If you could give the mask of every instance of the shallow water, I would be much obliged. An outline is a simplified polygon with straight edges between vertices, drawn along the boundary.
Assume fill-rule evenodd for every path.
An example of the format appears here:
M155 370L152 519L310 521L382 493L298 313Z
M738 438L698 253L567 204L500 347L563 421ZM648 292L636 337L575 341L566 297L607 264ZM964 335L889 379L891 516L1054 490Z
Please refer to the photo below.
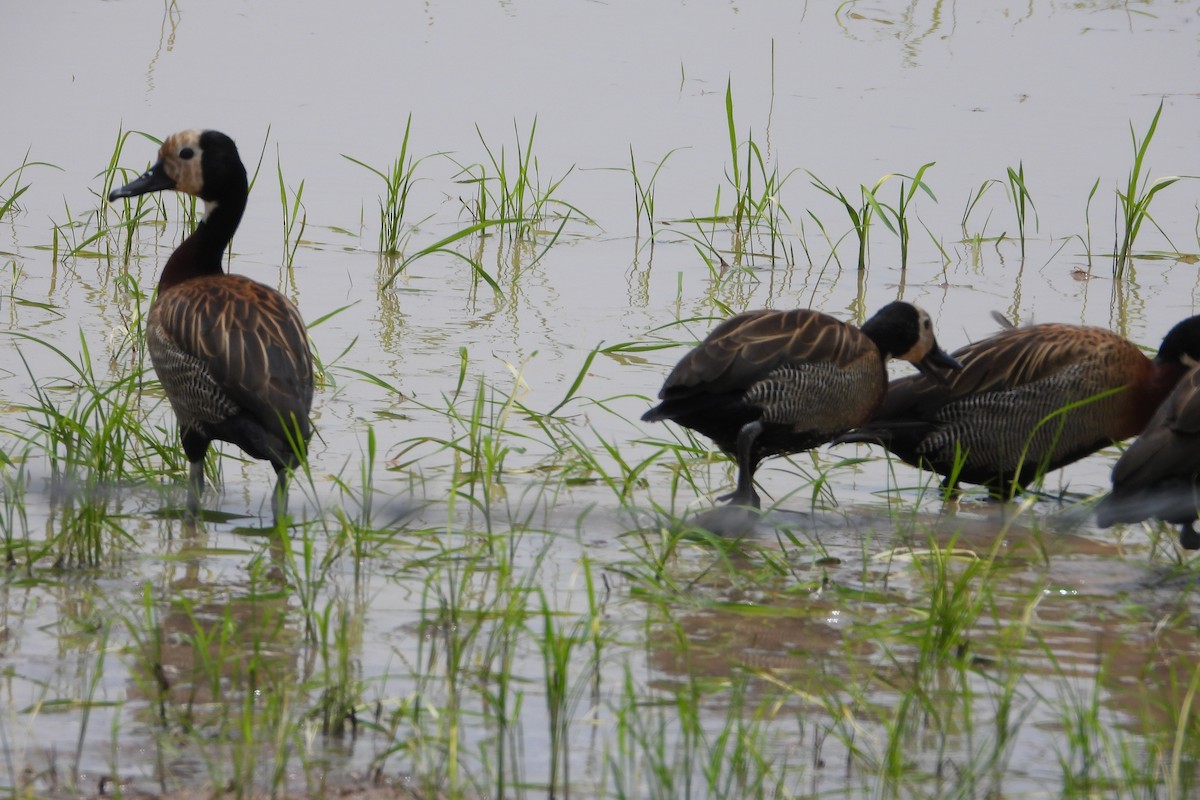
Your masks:
M591 353L598 346L695 341L729 308L812 306L852 320L901 295L930 310L947 349L993 332L992 309L1020 322L1057 320L1109 326L1151 349L1174 322L1197 311L1197 185L1184 179L1156 197L1131 278L1112 280L1115 195L1161 99L1164 109L1146 161L1152 176L1195 175L1200 99L1194 88L1200 9L1198 2L971 4L717 5L514 2L487 4L156 2L22 3L10 10L0 176L30 159L20 213L0 219L0 308L10 328L80 357L82 336L98 377L125 374L139 350L128 334L149 289L180 232L174 199L163 228L141 230L136 259L63 254L96 229L102 175L121 129L160 136L196 124L229 132L258 179L234 247L234 269L282 288L310 321L327 376L316 400L312 477L292 487L292 506L312 551L284 551L259 532L269 514L269 469L224 455L222 492L205 503L225 515L194 529L173 516L180 476L154 456L145 471L160 479L104 487L109 519L99 566L52 568L56 549L5 574L0 605L0 783L51 793L111 775L150 792L245 780L259 787L359 783L368 776L409 785L462 774L448 794L494 793L498 741L509 743L510 780L545 786L553 753L546 701L545 624L604 633L598 655L583 634L570 658L570 784L577 795L683 796L619 743L637 709L679 776L697 775L710 756L680 729L674 703L693 690L706 742L766 704L754 731L774 793L851 794L884 786L887 732L915 686L958 704L939 712L931 698L901 759L915 770L900 794L953 794L945 774L975 774L1005 681L1014 681L1012 732L988 785L1007 793L1071 793L1060 758L1107 785L1119 759L1101 743L1075 750L1064 723L1074 709L1148 752L1173 725L1196 660L1189 577L1164 529L1096 530L1078 500L1102 491L1114 454L1099 454L1050 477L1046 489L1069 500L1031 503L1006 518L975 495L945 514L926 477L867 448L827 450L765 465L759 481L784 510L754 531L743 557L684 541L654 568L663 517L706 508L731 482L724 459L687 465L696 485L674 481L673 428L636 422L682 348ZM376 253L378 179L342 154L382 167L397 155L411 113L409 153L421 159L408 212L408 255L471 223L461 165L513 164L532 138L537 183L576 211L519 246L493 232L463 242L501 289L474 280L462 259L431 254L382 287L395 262ZM50 543L67 522L51 494L93 489L52 485L46 456L21 457L38 421L20 409L40 386L64 408L78 396L69 365L35 341L11 339L0 347L8 538ZM987 557L988 606L964 636L970 669L931 671L911 648L931 593L929 539ZM867 271L858 274L846 214L811 178L858 198L859 186L926 165L932 196L917 195L908 270L900 270L897 237L875 223ZM780 178L778 237L759 230L739 249L727 223L689 223L733 206L726 87L731 91L743 175L750 138ZM359 737L325 738L304 705L341 668L359 688ZM1005 186L993 183L963 224L971 196L1021 163L1035 207L1023 259ZM308 224L291 270L285 260L277 171L302 198ZM496 728L496 658L512 669L517 727ZM466 711L455 774L436 719L457 701ZM630 150L643 182L655 172L655 235L635 211ZM343 667L306 626L325 612L342 616ZM253 696L280 726L253 738L229 711ZM131 135L119 163L134 172L153 159L154 145ZM152 391L138 405L170 444L170 412ZM152 662L165 669L171 724L160 724ZM340 513L371 520L363 541L341 542ZM378 444L365 511L368 429ZM237 761L286 742L290 758ZM553 420L533 420L563 402L586 363L582 384ZM470 425L477 391L490 429ZM814 511L811 478L829 479Z

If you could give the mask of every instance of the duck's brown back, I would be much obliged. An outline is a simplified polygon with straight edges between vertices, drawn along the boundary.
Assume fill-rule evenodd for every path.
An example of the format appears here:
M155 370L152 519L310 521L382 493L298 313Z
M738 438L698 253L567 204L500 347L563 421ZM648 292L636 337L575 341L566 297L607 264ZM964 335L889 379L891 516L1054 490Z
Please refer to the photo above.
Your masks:
M304 324L295 306L276 290L236 274L193 278L161 292L147 318L147 346L156 371L183 429L210 435L214 425L245 411L270 433L285 440L299 433L305 441L312 434L309 417L313 394L313 363Z

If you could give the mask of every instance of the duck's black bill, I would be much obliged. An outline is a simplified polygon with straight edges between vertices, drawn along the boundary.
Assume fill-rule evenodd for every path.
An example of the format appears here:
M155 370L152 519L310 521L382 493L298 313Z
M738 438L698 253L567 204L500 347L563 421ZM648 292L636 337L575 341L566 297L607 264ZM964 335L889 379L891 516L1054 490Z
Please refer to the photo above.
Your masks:
M122 187L111 191L108 197L109 202L122 198L132 197L152 192L175 188L175 182L165 172L162 161L159 161L143 174L136 179Z
M922 375L940 384L947 383L944 371L957 371L963 368L962 364L939 347L935 345L921 360L914 365Z

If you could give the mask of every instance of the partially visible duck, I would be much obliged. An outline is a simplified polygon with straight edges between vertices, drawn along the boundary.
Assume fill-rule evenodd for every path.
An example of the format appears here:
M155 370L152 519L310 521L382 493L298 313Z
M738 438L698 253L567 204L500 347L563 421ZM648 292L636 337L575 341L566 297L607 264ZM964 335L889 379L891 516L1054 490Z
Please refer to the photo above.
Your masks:
M964 482L986 486L996 496L1007 497L1027 487L1036 477L1080 459L1108 445L1140 433L1156 409L1186 371L1188 354L1200 354L1200 317L1194 317L1176 325L1166 336L1153 362L1128 340L1104 328L1054 323L1010 328L953 352L964 368L943 383L917 375L893 381L879 413L865 427L841 437L838 442L878 442L909 464L931 470L945 477L944 486Z
M1193 525L1200 516L1200 378L1200 368L1194 368L1188 372L1154 414L1141 436L1132 443L1116 463L1112 473L1113 490L1097 507L1097 522L1102 528L1120 522L1131 523L1155 517L1180 526L1180 544L1187 549L1200 549L1200 536Z
M642 417L644 421L670 420L705 435L738 461L737 489L725 498L733 505L760 508L760 500L753 484L753 474L764 457L801 452L832 440L836 436L869 420L884 398L887 387L886 361L892 357L909 361L931 376L936 368L956 369L960 366L938 346L928 313L903 301L887 304L860 329L826 314L806 309L784 311L760 310L740 314L718 325L703 342L683 357L669 375L659 395L661 402Z
M205 217L169 258L159 279L157 294L146 321L146 338L151 360L179 422L183 448L189 463L188 510L198 515L204 484L204 459L212 440L233 443L254 458L270 461L278 476L271 506L277 522L286 514L288 473L302 462L311 432L310 412L314 388L314 369L305 325L296 307L275 289L242 276L224 273L222 259L247 206L247 173L231 138L213 130L186 130L165 139L153 166L136 180L110 193L109 201L170 189L199 197L205 204Z

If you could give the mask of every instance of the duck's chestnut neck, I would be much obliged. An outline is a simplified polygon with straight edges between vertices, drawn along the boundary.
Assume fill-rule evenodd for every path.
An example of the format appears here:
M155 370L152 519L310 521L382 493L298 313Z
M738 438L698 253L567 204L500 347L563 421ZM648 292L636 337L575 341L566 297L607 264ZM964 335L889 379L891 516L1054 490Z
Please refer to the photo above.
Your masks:
M1132 399L1132 412L1127 419L1129 426L1120 438L1127 438L1141 433L1160 405L1173 390L1187 370L1185 365L1177 361L1157 361L1152 362L1144 379L1131 385Z
M207 209L205 216L193 232L171 255L162 271L159 283L159 292L191 278L206 275L222 274L224 255L240 222L246 207L247 193L244 171L240 171L243 179L219 198L205 197Z
M1165 362L1152 362L1151 379L1146 383L1152 412L1172 391L1189 368L1184 364L1177 361L1169 361Z

